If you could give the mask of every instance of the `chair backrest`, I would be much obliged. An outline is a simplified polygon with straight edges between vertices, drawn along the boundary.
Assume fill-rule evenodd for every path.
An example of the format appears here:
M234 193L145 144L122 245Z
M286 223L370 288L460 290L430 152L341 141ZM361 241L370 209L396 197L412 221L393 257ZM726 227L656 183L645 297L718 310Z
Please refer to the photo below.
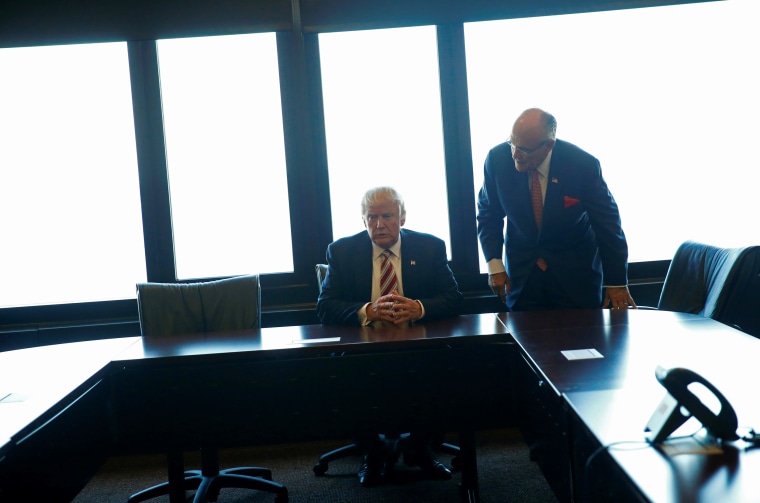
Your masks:
M741 329L760 337L760 321L755 313L760 305L760 246L754 246L735 248L722 248L692 241L687 241L682 244L675 253L665 280L658 305L658 309L699 314Z
M322 284L327 274L327 268L328 268L327 264L316 264L315 268L316 272L319 291L321 294L322 288Z
M261 327L260 311L261 301L259 275L246 275L215 281L192 283L137 283L137 298L141 332L143 336L156 336L242 330Z

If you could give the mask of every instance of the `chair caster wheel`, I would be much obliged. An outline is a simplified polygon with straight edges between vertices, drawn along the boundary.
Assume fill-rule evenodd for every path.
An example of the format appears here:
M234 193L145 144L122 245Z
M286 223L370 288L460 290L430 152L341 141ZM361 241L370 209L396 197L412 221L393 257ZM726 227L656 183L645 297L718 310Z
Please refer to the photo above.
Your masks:
M313 468L313 473L314 471L315 475L320 476L324 474L328 470L328 466L329 465L317 463Z

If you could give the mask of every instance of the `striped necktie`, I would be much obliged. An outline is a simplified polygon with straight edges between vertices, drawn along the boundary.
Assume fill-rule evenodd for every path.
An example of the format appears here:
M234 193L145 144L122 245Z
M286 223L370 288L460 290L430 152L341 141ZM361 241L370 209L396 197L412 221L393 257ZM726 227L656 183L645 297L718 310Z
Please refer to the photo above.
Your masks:
M382 253L381 276L380 284L381 296L387 295L396 290L398 290L398 282L396 274L390 259L390 256L394 254L389 250L385 249Z
M543 205L543 198L538 170L531 170L531 198L536 224L540 231L541 228Z
M534 169L531 173L531 197L533 209L537 227L540 232L541 229L542 216L543 208L543 196L538 171ZM536 263L537 265L542 271L546 271L548 267L547 264L543 258L539 258Z

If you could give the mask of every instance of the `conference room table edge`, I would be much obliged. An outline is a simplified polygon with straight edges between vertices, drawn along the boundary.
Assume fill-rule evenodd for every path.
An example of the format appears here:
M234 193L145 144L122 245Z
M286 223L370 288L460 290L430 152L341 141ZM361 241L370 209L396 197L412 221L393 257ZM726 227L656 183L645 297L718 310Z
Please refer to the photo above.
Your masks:
M756 356L760 341L748 334L710 318L695 314L650 310L594 310L586 312L559 312L545 318L524 313L502 313L496 314L511 332L524 363L540 386L536 391L553 397L555 429L562 430L562 437L550 439L556 443L564 443L564 453L570 457L565 460L570 471L560 485L551 479L551 473L544 473L560 501L587 501L583 479L583 463L578 463L587 453L582 453L573 436L580 432L596 440L599 448L608 444L598 437L595 430L601 423L593 417L587 418L576 409L571 397L593 394L620 393L647 397L646 413L639 410L637 428L632 428L630 437L645 442L644 425L666 391L655 380L654 369L659 363L657 345L651 345L651 354L642 360L648 363L635 371L610 372L597 382L584 381L571 374L566 375L559 361L564 361L560 349L586 351L593 348L580 334L586 329L605 334L596 340L607 342L616 340L616 333L626 333L631 322L635 323L637 336L654 338L658 333L657 324L665 327L658 332L673 331L675 340L687 333L695 339L686 343L684 347L702 348L701 352L685 351L675 358L672 346L661 353L662 361L688 362L685 366L698 368L704 363L707 367L722 354L715 343L726 333L732 341L738 344L742 368L752 368L752 361ZM615 452L603 457L616 472L622 494L631 501L658 501L647 496L653 494L662 495L662 489L648 487L649 482L627 472L625 461ZM581 364L590 368L597 363L593 359ZM598 324L588 322L594 318L600 319ZM584 323L576 323L572 320L585 319ZM561 334L567 338L550 339ZM616 349L613 342L606 350ZM720 371L711 375L720 378ZM523 432L530 444L529 435ZM755 412L750 417L760 417ZM613 367L620 367L619 361Z
M475 348L489 344L503 344L515 347L533 372L537 372L547 388L564 403L566 423L572 407L566 403L566 393L574 390L552 375L552 365L544 365L527 342L531 336L563 332L571 333L594 328L614 331L629 323L629 317L647 316L647 323L654 325L668 319L693 327L716 322L707 318L689 314L657 312L649 314L600 309L545 313L522 313L508 312L465 315L381 331L372 327L345 327L318 325L267 328L235 333L185 336L174 339L128 337L121 340L122 347L95 373L77 386L49 410L52 414L64 408L66 401L73 399L95 380L107 379L127 369L137 370L157 365L167 366L298 359L324 357L338 351L353 355L421 351L449 346ZM475 501L479 500L474 447L474 430L459 433L466 457L471 455L475 472L463 473L464 500ZM600 385L599 389L619 387L626 383L612 379L609 383ZM44 423L50 417L39 417L30 427ZM445 327L453 322L459 329L447 333ZM512 387L520 387L524 384L517 379Z
M355 356L414 352L447 348L481 348L486 344L513 345L512 337L493 313L462 315L400 327L366 327L323 325L285 326L219 334L196 334L177 337L156 338L144 337L114 358L111 364L113 373L150 368L156 365L169 366L182 366L281 361L328 357L335 354ZM462 501L479 502L477 466L475 447L476 437L474 424L458 430L460 456Z

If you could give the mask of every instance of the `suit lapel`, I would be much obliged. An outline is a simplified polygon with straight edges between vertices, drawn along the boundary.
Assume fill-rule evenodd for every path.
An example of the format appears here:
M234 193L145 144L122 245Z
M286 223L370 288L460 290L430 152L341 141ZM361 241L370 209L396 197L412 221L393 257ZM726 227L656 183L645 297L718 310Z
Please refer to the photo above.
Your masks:
M564 173L561 165L555 165L555 160L556 156L553 155L550 167L547 183L547 188L544 207L544 222L550 222L560 216L564 208L562 184Z
M353 270L358 273L355 279L358 292L366 292L367 299L371 297L372 289L373 261L373 252L372 243L367 233L365 232L358 236L357 251L353 256L354 264Z
M417 277L417 270L416 266L417 258L416 254L422 250L418 249L420 245L415 238L415 236L401 229L401 275L402 287L405 293L414 290L414 286L418 280Z

